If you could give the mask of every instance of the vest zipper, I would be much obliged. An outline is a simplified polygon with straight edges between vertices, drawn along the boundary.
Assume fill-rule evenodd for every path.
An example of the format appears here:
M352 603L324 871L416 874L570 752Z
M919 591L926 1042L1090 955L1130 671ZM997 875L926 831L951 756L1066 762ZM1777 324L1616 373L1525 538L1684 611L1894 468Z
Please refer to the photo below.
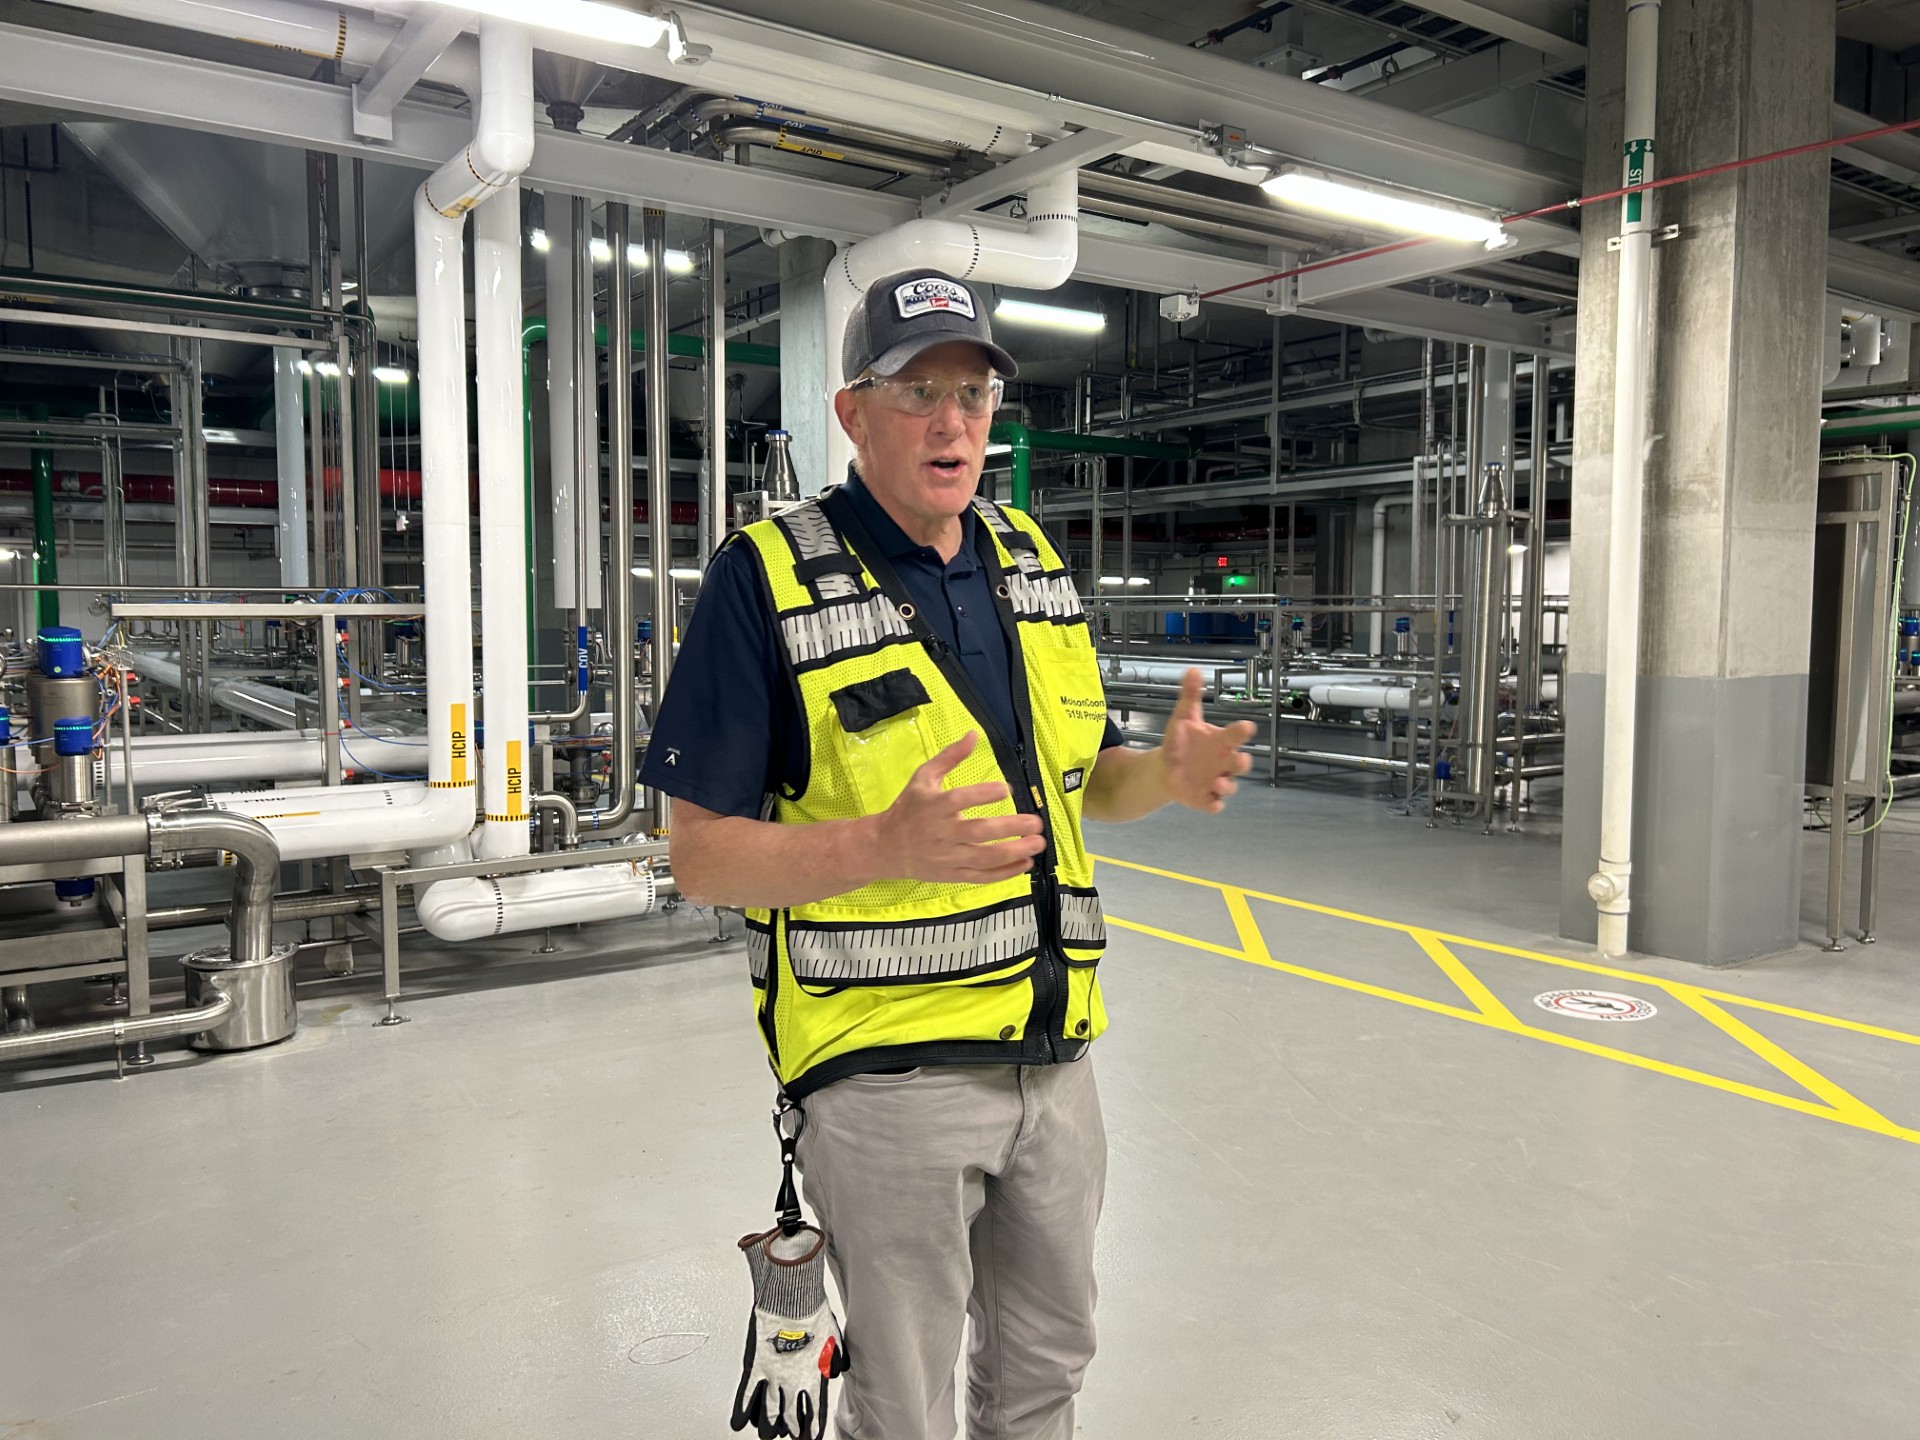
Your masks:
M1025 658L1018 625L1007 598L993 540L982 523L976 530L976 552L996 589L995 611L1014 661L1012 679L1016 723L1028 733L1016 733L1010 745L955 652L920 616L908 619L909 627L985 736L1004 775L1016 810L1041 818L1045 848L1035 864L1030 883L1040 938L1035 971L1035 1003L1029 1015L1042 1017L1037 1058L1046 1063L1058 1062L1064 1031L1069 984L1059 925L1055 846L1041 778L1030 764L1025 742L1033 727L1027 704ZM911 600L903 584L839 490L822 497L821 508L832 526L852 536L858 556L897 606Z
M1049 1061L1058 1062L1060 1037L1064 1037L1069 986L1059 923L1059 903L1052 828L1039 779L1029 765L1024 740L1016 740L1015 747L1023 781L1028 785L1043 825L1046 848L1036 862L1033 886L1036 916L1041 938L1041 964L1036 971L1046 982L1045 1004L1035 1006L1045 1017L1043 1037Z

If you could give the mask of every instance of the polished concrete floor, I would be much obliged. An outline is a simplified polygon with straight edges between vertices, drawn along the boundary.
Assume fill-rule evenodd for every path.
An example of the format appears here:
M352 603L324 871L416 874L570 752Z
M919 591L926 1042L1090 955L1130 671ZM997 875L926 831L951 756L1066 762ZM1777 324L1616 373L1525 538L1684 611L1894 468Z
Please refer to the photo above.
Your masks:
M1114 1029L1097 1049L1114 1159L1101 1245L1102 1345L1081 1404L1081 1433L1096 1440L1181 1436L1393 1440L1440 1436L1896 1440L1920 1429L1920 1048L1809 1015L1920 1033L1920 817L1891 820L1882 944L1828 957L1814 948L1721 973L1647 960L1619 979L1549 965L1582 952L1554 940L1557 841L1549 815L1520 835L1427 826L1395 815L1366 781L1308 778L1250 791L1219 821L1178 813L1093 836L1099 853L1228 887L1103 866L1108 904L1117 926L1106 973ZM777 1171L739 944L708 945L709 919L685 910L623 929L562 932L553 957L521 937L449 955L411 941L408 1026L377 1030L376 986L365 977L304 983L299 1036L273 1051L208 1059L172 1049L154 1070L119 1084L101 1062L0 1076L0 1440L586 1437L719 1440L736 1381L747 1294L734 1237L766 1222ZM1602 1024L1540 1010L1535 995L1588 986L1651 1000L1653 1019ZM1819 854L1809 861L1807 936L1819 935ZM1258 897L1265 894L1395 923L1386 927Z

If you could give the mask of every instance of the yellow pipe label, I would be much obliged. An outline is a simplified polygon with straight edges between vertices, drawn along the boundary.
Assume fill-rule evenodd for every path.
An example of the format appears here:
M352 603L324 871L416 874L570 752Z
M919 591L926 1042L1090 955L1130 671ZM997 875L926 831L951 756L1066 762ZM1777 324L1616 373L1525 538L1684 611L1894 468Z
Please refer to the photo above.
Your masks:
M451 757L451 785L464 786L470 783L469 768L470 739L467 729L467 704L450 705Z
M506 786L507 816L510 821L524 819L526 814L523 795L523 741L512 741L507 744Z

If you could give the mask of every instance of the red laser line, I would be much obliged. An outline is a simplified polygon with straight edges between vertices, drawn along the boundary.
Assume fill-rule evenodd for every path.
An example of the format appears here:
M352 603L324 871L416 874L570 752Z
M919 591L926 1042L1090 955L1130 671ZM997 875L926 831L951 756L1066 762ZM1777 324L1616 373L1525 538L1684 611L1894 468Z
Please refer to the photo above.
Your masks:
M1530 211L1503 216L1500 223L1505 225L1575 210L1585 206L1670 187L1779 160L1845 147L1864 141L1920 129L1920 118L1826 140L1800 145L1703 168L1686 173L1567 200ZM1203 300L1431 243L1438 237L1419 236L1277 272L1198 294L1196 300Z

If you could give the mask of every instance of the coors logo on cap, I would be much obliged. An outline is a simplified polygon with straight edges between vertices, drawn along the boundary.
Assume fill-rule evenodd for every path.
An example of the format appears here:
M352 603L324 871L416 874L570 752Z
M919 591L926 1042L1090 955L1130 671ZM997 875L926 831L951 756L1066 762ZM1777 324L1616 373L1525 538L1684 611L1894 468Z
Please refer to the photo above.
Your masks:
M893 294L900 319L909 320L936 310L953 311L973 320L976 316L972 292L958 282L937 278L919 278L897 286Z

